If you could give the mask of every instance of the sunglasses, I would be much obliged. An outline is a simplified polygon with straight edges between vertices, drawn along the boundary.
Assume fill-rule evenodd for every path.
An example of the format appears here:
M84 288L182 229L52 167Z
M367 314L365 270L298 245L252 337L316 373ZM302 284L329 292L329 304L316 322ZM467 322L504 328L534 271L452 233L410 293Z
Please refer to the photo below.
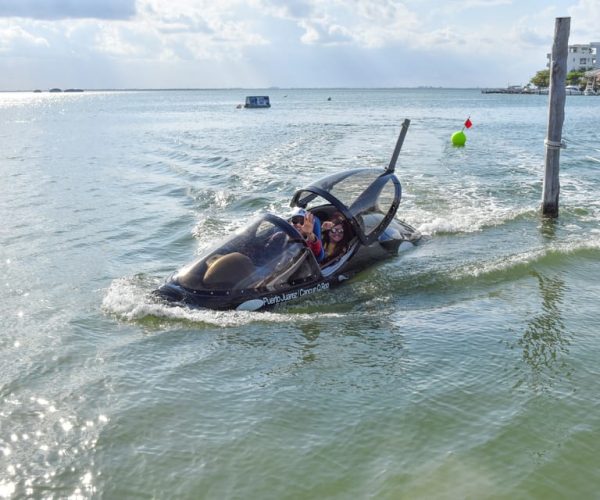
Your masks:
M344 230L343 228L335 229L337 228L334 228L330 229L331 234L344 234Z
M293 216L291 219L292 224L304 225L304 216Z

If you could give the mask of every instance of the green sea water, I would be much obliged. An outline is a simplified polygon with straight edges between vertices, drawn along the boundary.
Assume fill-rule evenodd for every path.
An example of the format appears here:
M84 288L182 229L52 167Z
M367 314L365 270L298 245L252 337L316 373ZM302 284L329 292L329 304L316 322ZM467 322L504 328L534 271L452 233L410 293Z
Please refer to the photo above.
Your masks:
M597 498L600 490L600 406L597 395L600 303L600 97L567 96L563 134L568 146L561 153L560 217L549 221L540 216L548 96L482 94L479 90L410 89L236 90L0 94L0 498L412 499L503 498L509 499ZM165 307L148 296L169 274L261 212L287 213L293 191L324 175L352 167L387 165L403 118L412 120L396 170L404 188L398 215L428 236L422 245L367 270L342 287L264 312L221 312ZM249 94L269 94L273 108L253 111L235 107ZM473 123L464 148L454 148L449 140L469 115Z

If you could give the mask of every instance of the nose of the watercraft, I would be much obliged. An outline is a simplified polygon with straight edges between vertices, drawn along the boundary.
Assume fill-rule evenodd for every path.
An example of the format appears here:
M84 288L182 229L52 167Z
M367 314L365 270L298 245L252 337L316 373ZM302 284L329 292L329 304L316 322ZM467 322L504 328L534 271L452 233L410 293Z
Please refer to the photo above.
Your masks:
M171 302L180 302L184 300L184 295L178 287L172 283L166 283L152 293L159 298Z

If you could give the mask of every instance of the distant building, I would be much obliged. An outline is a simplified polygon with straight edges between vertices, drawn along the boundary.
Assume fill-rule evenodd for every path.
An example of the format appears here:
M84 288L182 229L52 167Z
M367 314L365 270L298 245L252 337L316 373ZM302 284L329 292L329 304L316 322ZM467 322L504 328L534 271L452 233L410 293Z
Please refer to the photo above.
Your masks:
M588 44L579 44L569 45L568 49L567 66L567 73L571 71L583 71L591 69L600 69L600 42L592 42ZM547 67L550 67L551 54L547 54Z

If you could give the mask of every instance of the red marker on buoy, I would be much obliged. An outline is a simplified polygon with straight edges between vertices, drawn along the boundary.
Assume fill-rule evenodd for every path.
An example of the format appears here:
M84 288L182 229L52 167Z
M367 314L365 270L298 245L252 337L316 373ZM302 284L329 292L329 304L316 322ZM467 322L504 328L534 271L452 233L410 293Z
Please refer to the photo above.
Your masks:
M465 128L469 129L472 125L472 123L469 116L465 122L463 127L461 131L455 132L451 137L451 141L454 146L464 146L466 142L466 136L464 133Z

